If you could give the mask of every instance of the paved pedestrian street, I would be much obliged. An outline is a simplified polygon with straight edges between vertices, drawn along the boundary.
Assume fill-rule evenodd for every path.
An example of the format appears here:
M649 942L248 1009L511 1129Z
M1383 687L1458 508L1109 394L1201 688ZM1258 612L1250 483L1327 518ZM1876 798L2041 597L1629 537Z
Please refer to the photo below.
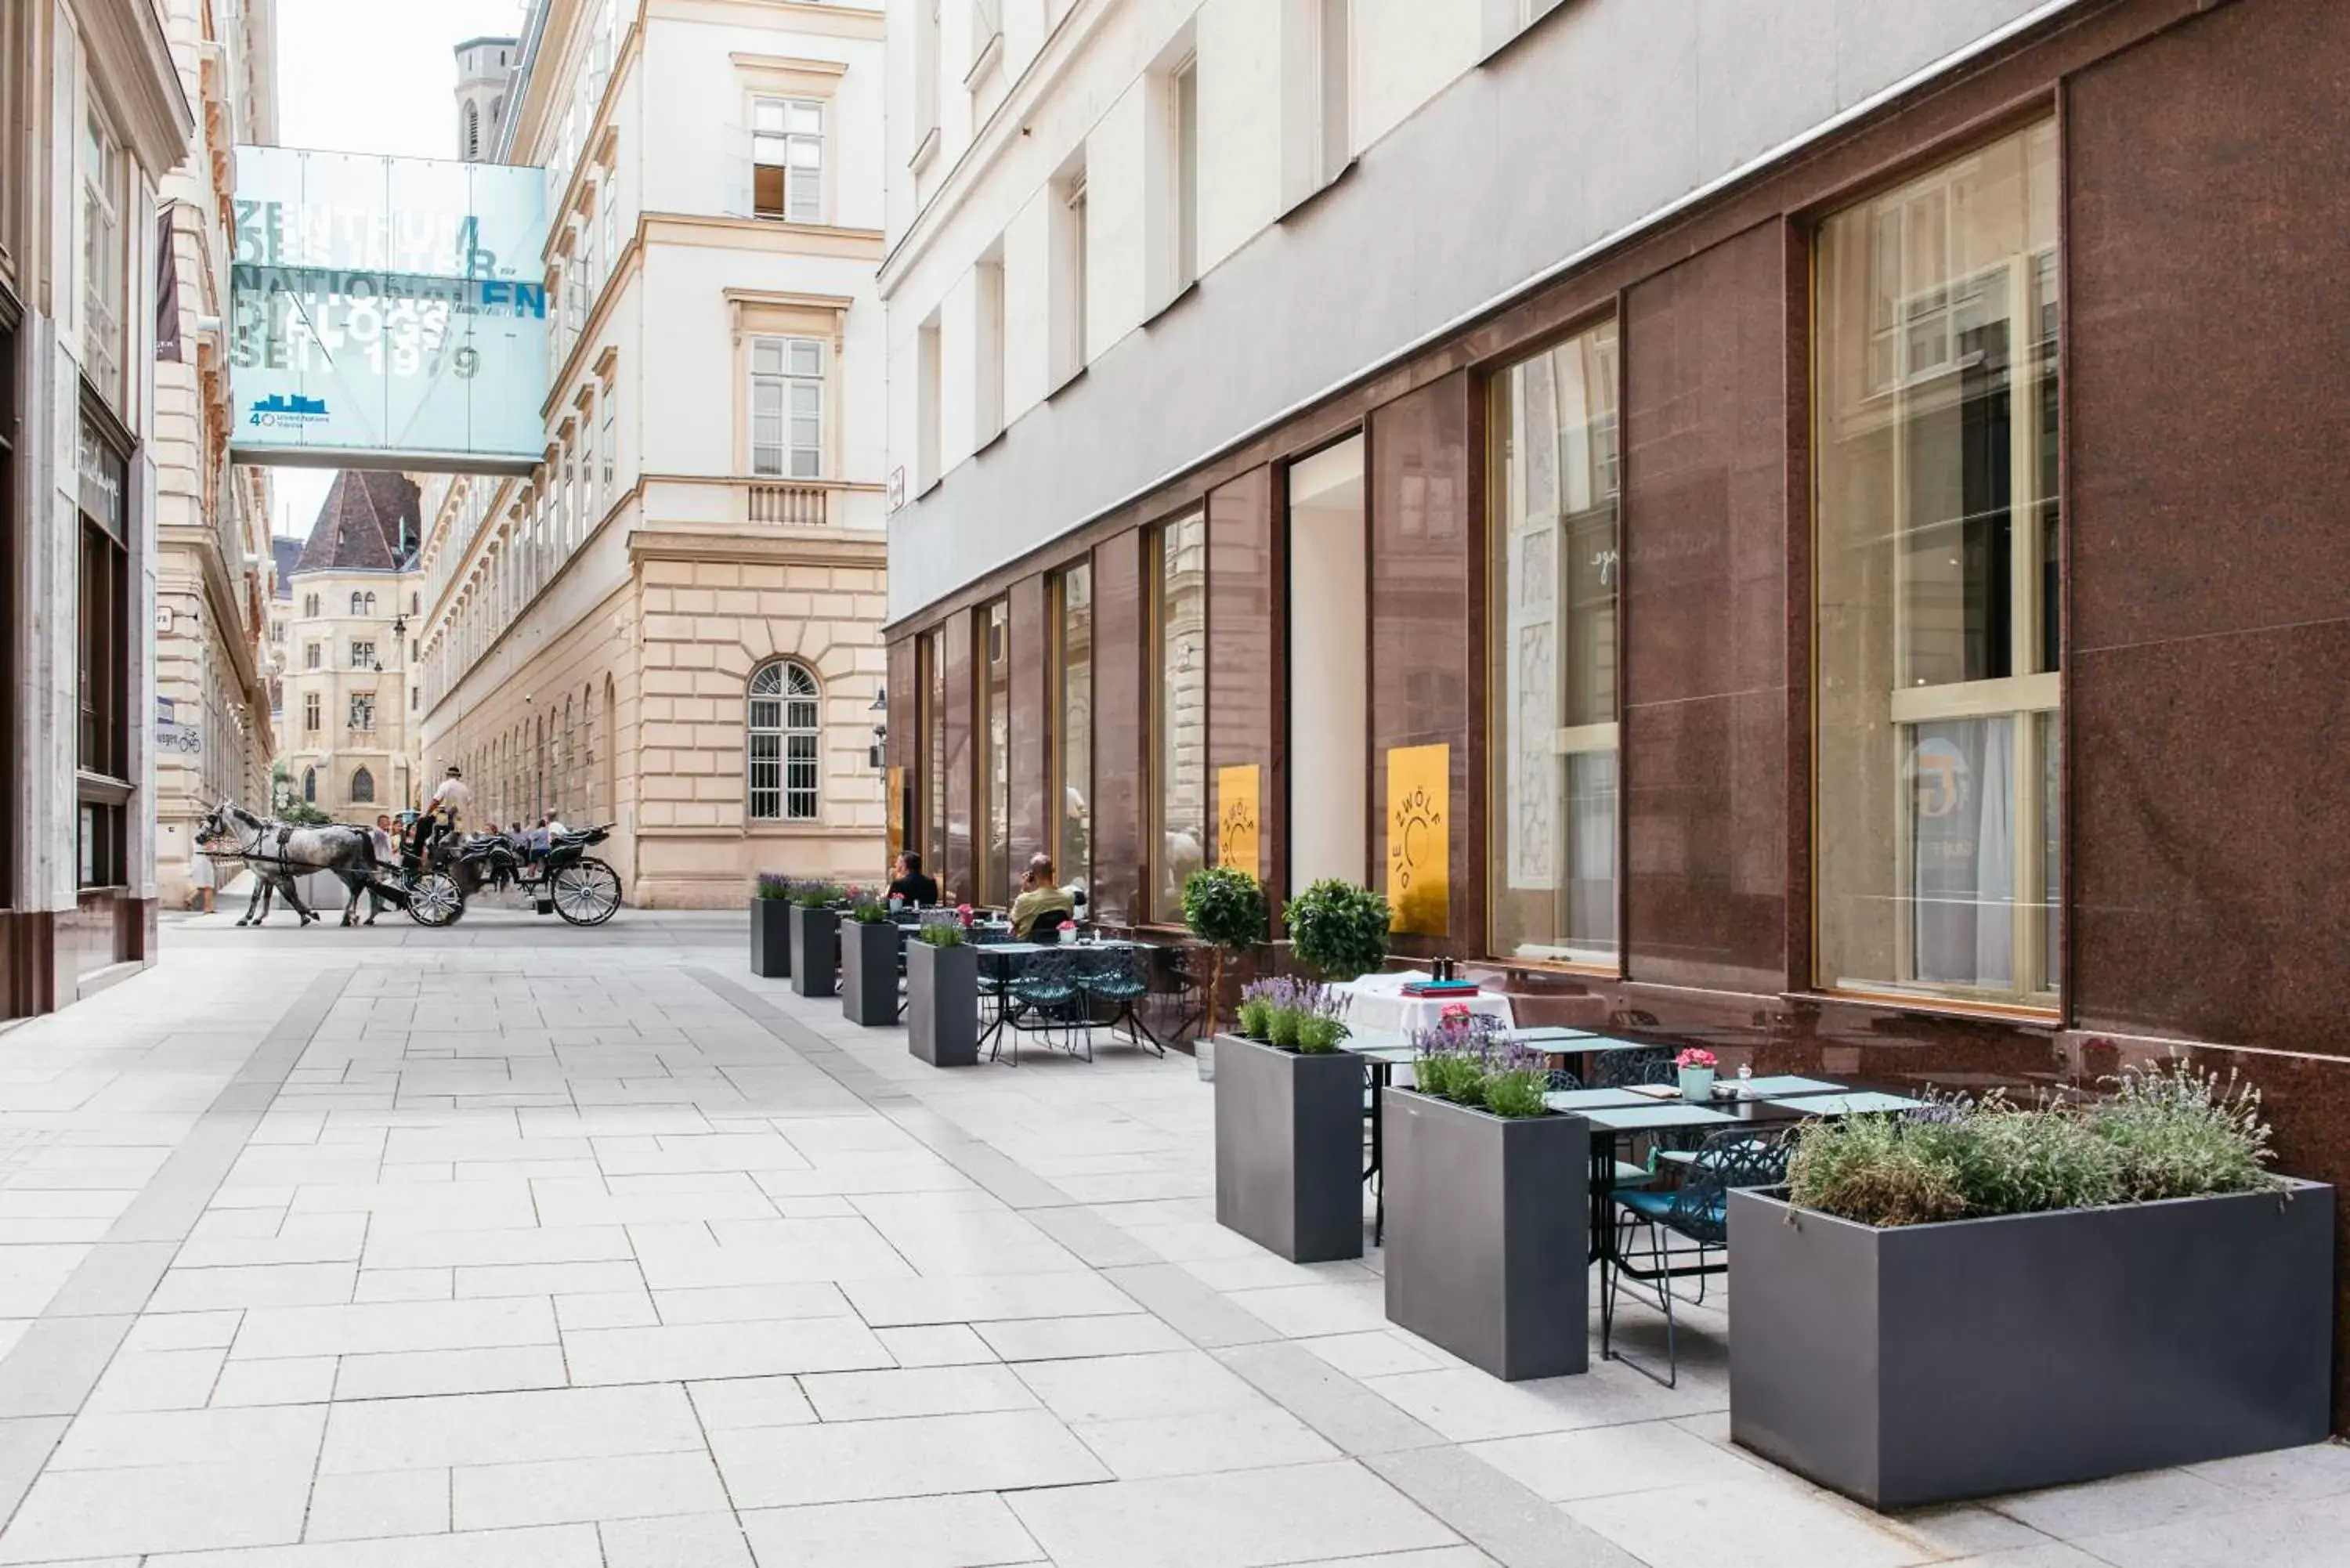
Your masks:
M626 913L599 931L482 909L453 930L230 929L228 915L164 924L161 962L91 1000L0 1037L0 1562L293 1568L1179 1568L1311 1563L1403 1568L1645 1563L1662 1568L1960 1563L2013 1567L2350 1563L2350 1450L2331 1446L1888 1520L1825 1495L1730 1448L1718 1294L1670 1392L1616 1364L1555 1381L1505 1386L1384 1324L1377 1262L1295 1267L1212 1222L1210 1092L1189 1061L1106 1044L1092 1064L1026 1050L1019 1065L935 1072L907 1055L902 1031L867 1031L745 971L743 916ZM1634 1312L1635 1349L1661 1343Z

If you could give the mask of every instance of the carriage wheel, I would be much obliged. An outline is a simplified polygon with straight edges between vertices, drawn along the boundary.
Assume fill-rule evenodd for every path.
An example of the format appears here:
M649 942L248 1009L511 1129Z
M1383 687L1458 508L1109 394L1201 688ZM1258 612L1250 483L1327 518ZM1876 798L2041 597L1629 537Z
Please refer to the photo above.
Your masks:
M465 911L465 897L457 881L446 873L434 871L419 875L409 888L408 912L416 922L429 928L443 928L453 924Z
M595 857L586 857L554 873L548 887L557 913L565 920L577 926L596 926L608 920L620 906L621 891L619 877L608 865Z

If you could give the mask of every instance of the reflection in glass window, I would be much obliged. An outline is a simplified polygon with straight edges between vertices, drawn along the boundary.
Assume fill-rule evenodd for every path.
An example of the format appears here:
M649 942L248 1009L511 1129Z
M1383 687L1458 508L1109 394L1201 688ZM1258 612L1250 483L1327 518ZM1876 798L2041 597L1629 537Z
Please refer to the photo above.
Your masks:
M1090 564L1071 566L1053 579L1054 608L1057 642L1050 667L1058 690L1048 710L1048 722L1058 727L1052 759L1055 774L1052 796L1054 858L1061 885L1089 888L1092 779L1093 637Z
M1208 788L1207 528L1203 512L1164 524L1156 533L1151 570L1154 688L1149 915L1156 922L1180 923L1182 885L1204 862L1207 842Z
M2056 991L2058 616L2057 161L2054 127L2041 124L1829 219L1820 233L1817 275L1817 866L1820 982L1833 988L1936 993L1985 1001L2053 1006Z
M980 847L980 898L990 904L1008 906L1014 896L1010 859L1010 676L1007 603L999 599L985 609L979 620L981 645L977 652L983 677L980 689L982 707L979 729L983 749L982 761L986 834Z
M947 715L944 634L937 630L924 635L918 644L922 693L922 741L920 762L922 784L924 835L922 847L932 875L942 879L946 876L948 816L945 764L947 751Z
M1492 951L1511 958L1613 965L1616 961L1617 828L1618 360L1617 327L1603 323L1496 376L1492 389L1493 670Z

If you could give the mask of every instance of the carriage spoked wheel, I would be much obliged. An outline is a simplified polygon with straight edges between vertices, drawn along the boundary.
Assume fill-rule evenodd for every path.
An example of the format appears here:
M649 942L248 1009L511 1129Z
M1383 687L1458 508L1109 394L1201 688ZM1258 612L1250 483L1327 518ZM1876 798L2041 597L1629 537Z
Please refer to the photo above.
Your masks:
M619 876L607 863L593 857L585 857L551 874L549 888L556 913L566 921L577 926L597 926L608 921L620 907L621 890Z
M418 924L430 928L444 928L453 924L464 913L465 900L462 888L453 877L442 871L427 871L417 876L409 888L408 912Z

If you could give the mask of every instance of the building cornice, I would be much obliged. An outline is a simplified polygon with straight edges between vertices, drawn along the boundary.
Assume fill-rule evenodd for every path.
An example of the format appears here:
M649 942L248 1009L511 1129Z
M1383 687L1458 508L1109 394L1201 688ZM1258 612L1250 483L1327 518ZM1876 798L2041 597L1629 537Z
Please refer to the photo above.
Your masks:
M642 14L653 18L737 27L767 28L878 42L885 37L886 25L883 12L816 0L646 0Z
M93 74L122 134L145 170L159 178L180 163L189 149L196 126L164 26L151 0L85 0L73 8L96 67Z
M654 243L879 262L886 238L882 231L842 226L796 223L780 220L650 212L639 217L639 240Z
M700 525L640 524L629 532L627 543L631 562L659 561L737 564L784 564L886 567L887 542L883 535L862 536L827 527L793 528L766 525L737 530Z

